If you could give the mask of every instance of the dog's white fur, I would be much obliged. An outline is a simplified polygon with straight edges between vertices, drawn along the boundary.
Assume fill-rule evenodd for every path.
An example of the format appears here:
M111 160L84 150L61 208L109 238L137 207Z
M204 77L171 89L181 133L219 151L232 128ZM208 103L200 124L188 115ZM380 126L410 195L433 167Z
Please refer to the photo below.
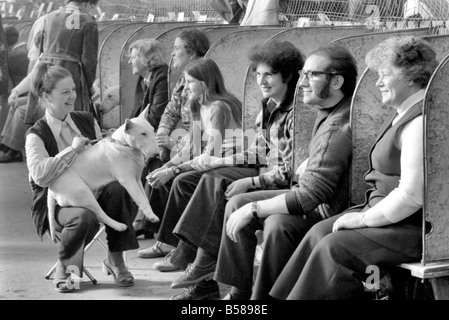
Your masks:
M120 96L119 89L120 89L118 85L114 86L112 86L107 88L103 94L103 99L101 100L99 108L103 114L105 114L111 111L115 106L119 105L120 101Z
M86 208L94 213L99 221L118 231L125 231L127 226L112 219L103 211L94 196L95 191L114 181L118 181L127 191L139 208L151 222L158 222L159 220L152 210L140 180L144 164L144 155L151 158L159 152L155 140L153 128L146 119L142 118L129 119L112 134L112 139L106 138L81 152L72 163L49 187L47 201L49 222L51 238L55 241L55 209L56 203L63 207L69 206Z

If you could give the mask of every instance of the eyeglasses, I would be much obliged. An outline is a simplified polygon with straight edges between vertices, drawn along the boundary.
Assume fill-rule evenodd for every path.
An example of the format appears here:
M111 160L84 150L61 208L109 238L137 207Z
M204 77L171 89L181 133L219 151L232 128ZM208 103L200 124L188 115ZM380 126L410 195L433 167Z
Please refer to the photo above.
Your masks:
M308 77L306 78L311 81L315 81L318 80L318 76L321 75L330 75L334 76L339 74L334 72L317 71L313 71L309 70L309 71L300 70L298 72L300 76L299 81L300 79L300 81L304 79L304 77Z

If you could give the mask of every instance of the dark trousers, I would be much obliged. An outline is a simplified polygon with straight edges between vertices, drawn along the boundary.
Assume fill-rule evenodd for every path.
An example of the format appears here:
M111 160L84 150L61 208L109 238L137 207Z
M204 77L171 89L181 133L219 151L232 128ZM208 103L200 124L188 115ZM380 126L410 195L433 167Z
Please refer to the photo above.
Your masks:
M157 240L175 247L178 245L179 240L173 233L173 229L174 229L189 201L200 179L204 172L191 171L182 173L157 190L160 198L158 200L153 194L151 204L154 211L153 203L160 201L160 205L165 205L165 209L162 214L159 231ZM155 212L158 217L161 211ZM164 199L167 199L165 203L162 203Z
M148 159L144 168L141 175L141 182L144 188L146 194L150 201L150 205L157 216L161 219L165 205L163 205L167 199L162 199L160 198L167 194L166 192L155 189L149 186L146 180L146 176L151 172L163 166L164 162L157 158ZM151 231L157 233L161 223L154 223L147 221L146 217L142 213L142 216L137 217L136 220L140 220L140 227L135 228L139 229L141 228L147 231ZM157 201L154 200L157 199Z
M253 286L253 271L255 252L257 241L256 230L263 230L263 252L252 299L267 299L269 291L288 260L305 234L320 218L316 216L305 219L301 216L284 214L274 214L265 219L258 220L252 219L250 223L240 230L237 235L238 243L233 242L226 234L226 225L223 226L223 230L215 278L219 282L234 286L242 290L251 291ZM274 190L248 193L232 197L226 207L226 222L230 215L239 208L248 203L272 198L281 194L284 194L290 190Z
M70 267L76 267L82 277L84 250L85 246L89 244L98 230L99 224L94 213L84 208L78 207L58 207L56 213L56 230L61 233L61 241L59 247L59 259L65 268ZM107 241L110 252L118 252L136 249L139 247L134 230L132 226L132 222L137 212L137 206L135 205L125 189L117 182L112 182L106 186L98 199L99 204L109 217L128 226L127 230L120 232L106 226ZM55 277L64 278L65 274L59 274Z
M153 189L150 195L150 203L154 212L159 217L160 222L152 225L156 232L158 233L157 240L164 243L168 244L177 248L171 258L171 263L185 269L189 263L193 262L197 252L178 238L173 234L173 230L187 205L200 179L204 172L191 171L180 174L176 177L157 189Z
M156 223L152 223L147 221L145 223L145 229L153 232L158 233L161 227L161 223L162 223L166 206L168 202L168 198L173 180L170 180L164 185L159 188L152 188L147 182L144 187L146 195L148 196L150 205L153 211L160 221Z
M244 178L258 175L259 170L255 168L225 167L205 172L201 177L193 193L183 192L190 199L172 233L195 249L199 247L206 251L213 256L218 256L218 252L220 244L224 218L225 206L227 201L224 194L230 184L235 181Z
M333 223L341 214L316 224L307 234L290 259L269 294L278 299L304 300L337 299L360 299L365 297L363 281L371 284L372 276L377 276L366 267L379 267L379 280L383 275L383 268L393 266L397 264L415 261L419 259L419 255L411 257L400 253L400 248L394 249L395 243L389 248L379 244L379 240L385 237L386 231L391 228L398 238L407 237L409 246L419 248L421 244L420 229L405 228L395 225L379 228L367 228L332 232Z

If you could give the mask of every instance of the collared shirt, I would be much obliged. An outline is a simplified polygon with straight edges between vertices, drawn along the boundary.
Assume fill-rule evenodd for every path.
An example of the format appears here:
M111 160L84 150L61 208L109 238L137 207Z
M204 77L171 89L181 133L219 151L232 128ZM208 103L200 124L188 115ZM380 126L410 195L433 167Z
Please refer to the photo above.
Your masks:
M170 133L178 127L186 130L187 132L190 128L190 125L192 118L188 96L188 88L185 84L185 78L183 74L181 74L176 83L173 89L171 99L168 103L161 118L159 125L159 128L165 128ZM174 154L180 150L175 145L176 150L172 150L172 154Z
M394 120L393 121L393 125L414 105L420 101L424 99L425 94L425 90L423 89L422 89L405 100L397 109L397 114L398 114Z
M291 173L291 166L293 154L293 127L294 123L293 114L293 100L289 103L285 103L285 98L280 104L271 99L262 102L263 106L256 119L254 141L248 149L233 156L233 163L240 166L255 165L259 167L259 180L263 189L271 189L288 188L290 183Z
M422 207L423 203L424 180L423 165L423 117L420 115L408 123L398 135L397 140L397 144L401 150L401 175L398 187L391 192L386 197L370 210L381 212L382 215L390 222L395 223L408 217ZM393 124L397 122L410 108L424 98L425 91L421 90L404 101L397 109L398 116L394 119Z
M150 84L150 81L152 73L151 70L147 78L144 78L143 81L145 85L145 88L143 89L147 89Z
M151 70L147 78L143 78L144 88L143 87L144 95L142 101L145 101L145 97L150 84L150 79L152 74ZM142 110L138 117L142 117L146 118L147 117L150 105L148 103Z
M30 175L37 184L42 187L47 187L52 184L55 179L72 163L76 156L76 154L70 146L64 146L59 137L63 122L60 120L54 117L46 110L45 118L57 143L59 152L55 157L50 157L41 138L35 134L31 133L27 135L25 147L26 152L27 164ZM69 115L67 115L65 121L73 132L81 136L81 133ZM102 138L101 130L96 122L95 124L95 132L97 138Z
M48 112L46 112L45 115L46 121L50 128L57 143L58 149L60 151L70 147L70 145L66 145L60 138L62 128L65 123L68 126L71 131L72 138L78 135L79 135L80 137L81 133L74 123L70 116L70 114L69 113L63 121L62 121L53 116Z

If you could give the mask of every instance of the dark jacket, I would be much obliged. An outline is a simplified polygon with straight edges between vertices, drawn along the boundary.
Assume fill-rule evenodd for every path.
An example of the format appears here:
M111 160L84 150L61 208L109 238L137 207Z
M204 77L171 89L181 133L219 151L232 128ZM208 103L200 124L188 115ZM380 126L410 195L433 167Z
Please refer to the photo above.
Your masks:
M19 43L13 46L8 53L8 64L9 78L11 86L14 87L18 85L27 75L28 68L29 62L27 54L28 54L25 41L24 43Z
M146 118L156 131L158 129L160 121L169 100L168 93L168 83L167 78L168 70L168 66L165 64L158 67L154 68L151 74L148 87L143 96L143 98L137 98L137 102L131 115L131 117L137 117L149 104L150 107ZM141 85L139 81L136 92L141 91Z
M75 105L75 110L80 111L89 111L90 95L90 89L95 81L96 75L98 48L98 27L94 17L76 10L74 6L69 4L65 7L50 13L46 17L44 23L43 45L42 50L43 54L42 61L50 62L68 69L72 75L76 86L77 98Z

